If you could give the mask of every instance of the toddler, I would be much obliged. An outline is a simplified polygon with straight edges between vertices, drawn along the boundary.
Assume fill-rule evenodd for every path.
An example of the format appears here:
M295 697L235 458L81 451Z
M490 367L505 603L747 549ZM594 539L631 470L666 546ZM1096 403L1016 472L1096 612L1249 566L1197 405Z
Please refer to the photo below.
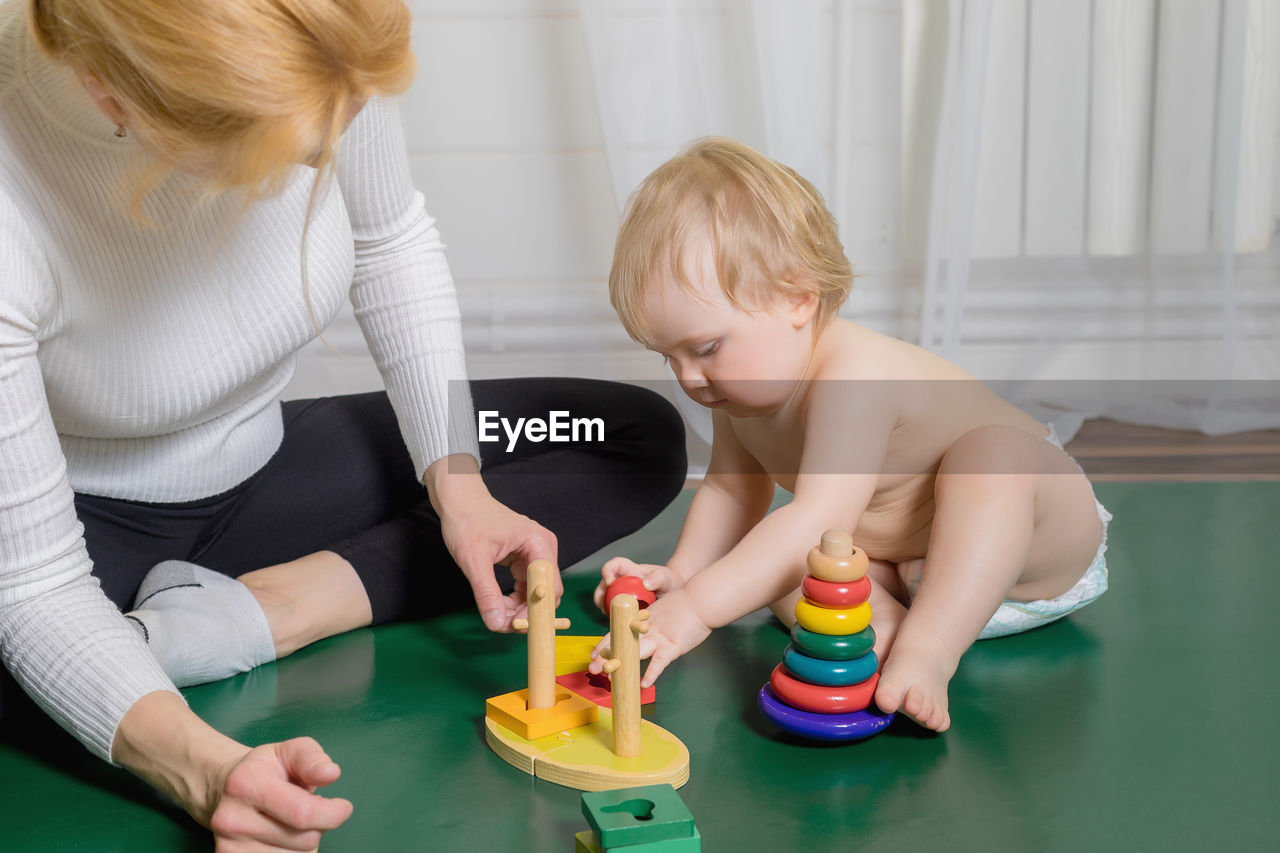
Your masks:
M611 300L630 336L663 356L689 398L713 410L714 438L708 473L695 494L674 553L664 567L615 558L605 564L600 589L621 575L637 575L658 595L640 648L651 658L643 682L648 687L675 658L698 645L713 630L768 604L789 624L805 571L805 556L827 528L847 529L870 559L875 650L883 666L874 702L884 712L900 711L937 732L949 727L947 687L963 653L976 639L1027 630L1084 606L1106 590L1105 533L1110 516L1095 500L1090 483L1050 430L957 367L927 351L835 316L851 288L852 274L832 219L816 189L794 171L733 140L707 137L652 172L633 195L621 225L610 280ZM793 493L791 502L769 512L776 485Z

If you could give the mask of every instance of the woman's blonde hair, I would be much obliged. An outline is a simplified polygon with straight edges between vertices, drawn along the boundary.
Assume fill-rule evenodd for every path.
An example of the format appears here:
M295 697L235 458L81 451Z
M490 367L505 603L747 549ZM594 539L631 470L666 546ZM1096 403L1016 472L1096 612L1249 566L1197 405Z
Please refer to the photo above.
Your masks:
M139 213L143 197L178 164L198 163L207 189L245 188L251 200L278 193L299 161L319 167L319 177L330 171L337 143L352 109L369 96L402 92L412 79L413 59L409 44L411 15L402 0L30 0L30 23L38 44L55 59L96 76L125 109L132 127L160 162L145 175L134 195L134 213Z
M629 199L618 234L609 282L611 302L631 337L652 348L654 339L645 319L645 295L656 275L670 279L692 293L696 290L688 266L697 263L699 247L710 245L721 289L732 304L747 311L776 294L814 293L818 299L814 330L833 318L848 295L854 278L838 234L837 225L817 190L795 171L734 140L720 137L701 138L648 175Z

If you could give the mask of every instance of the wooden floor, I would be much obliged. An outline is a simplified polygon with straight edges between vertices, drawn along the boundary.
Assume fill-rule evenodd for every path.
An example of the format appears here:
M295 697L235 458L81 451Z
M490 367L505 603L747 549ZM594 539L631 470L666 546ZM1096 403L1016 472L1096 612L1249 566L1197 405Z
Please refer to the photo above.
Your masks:
M1077 435L1066 446L1093 481L1217 481L1280 480L1280 430L1259 431L1220 436L1119 423L1104 419L1086 421Z

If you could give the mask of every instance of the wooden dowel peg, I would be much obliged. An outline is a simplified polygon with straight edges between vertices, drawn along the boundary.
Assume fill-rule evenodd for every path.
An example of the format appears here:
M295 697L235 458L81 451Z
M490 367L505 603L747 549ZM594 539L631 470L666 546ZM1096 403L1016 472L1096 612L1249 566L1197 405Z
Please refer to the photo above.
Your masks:
M555 566L544 560L536 560L528 566L528 587L534 593L527 597L528 616L527 621L528 667L528 708L533 709L544 709L554 707L556 694L554 648L557 623L554 612L555 603L548 591L554 588Z
M852 536L849 532L837 529L829 529L822 534L819 547L823 554L839 557L852 555L853 546Z
M613 598L610 608L610 644L612 658L611 683L614 741L614 753L621 758L639 756L641 748L640 709L641 705L639 652L637 637L633 625L642 624L638 618L639 608L636 596L623 592Z

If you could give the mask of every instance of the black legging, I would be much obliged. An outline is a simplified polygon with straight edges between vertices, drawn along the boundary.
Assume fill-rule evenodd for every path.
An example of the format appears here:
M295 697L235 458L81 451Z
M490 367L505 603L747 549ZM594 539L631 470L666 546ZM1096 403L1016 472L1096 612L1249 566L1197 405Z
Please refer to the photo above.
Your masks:
M385 392L285 402L283 442L262 470L228 492L204 500L160 505L77 494L76 507L97 578L110 599L127 611L145 573L164 559L185 559L233 577L320 550L334 550L353 564L372 602L373 624L423 616L472 603L469 585L443 545L439 522L414 471ZM635 386L583 379L515 379L472 382L476 411L494 410L510 421L566 410L574 418L602 418L605 430L603 442L554 443L522 441L509 453L506 440L481 444L483 480L498 501L546 526L558 539L560 565L570 565L647 522L675 497L687 473L682 422L673 407L657 394ZM499 580L509 592L511 576L500 568Z

